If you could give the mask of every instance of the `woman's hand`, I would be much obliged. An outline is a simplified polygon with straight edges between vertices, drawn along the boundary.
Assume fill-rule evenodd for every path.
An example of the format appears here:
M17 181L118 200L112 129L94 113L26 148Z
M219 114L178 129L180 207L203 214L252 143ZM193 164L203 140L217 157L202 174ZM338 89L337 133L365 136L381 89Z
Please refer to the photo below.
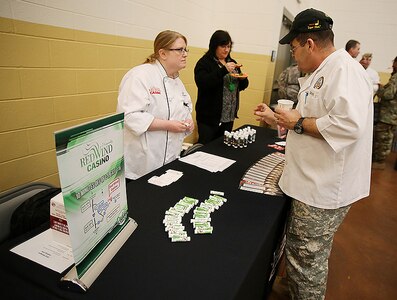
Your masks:
M190 133L194 128L194 124L192 120L185 120L181 121L177 120L167 120L157 119L155 118L152 122L148 129L148 131L168 131L178 133Z
M193 122L188 122L188 120L178 121L180 120L169 120L168 122L167 120L168 125L166 130L177 133L186 133L190 132L190 128L194 127Z
M185 125L187 129L188 130L186 130L189 135L192 131L193 133L194 127L195 129L194 123L192 119L187 119L182 121Z
M237 64L233 62L229 62L225 64L226 69L230 72L229 73L233 72L235 69L237 65L235 65Z

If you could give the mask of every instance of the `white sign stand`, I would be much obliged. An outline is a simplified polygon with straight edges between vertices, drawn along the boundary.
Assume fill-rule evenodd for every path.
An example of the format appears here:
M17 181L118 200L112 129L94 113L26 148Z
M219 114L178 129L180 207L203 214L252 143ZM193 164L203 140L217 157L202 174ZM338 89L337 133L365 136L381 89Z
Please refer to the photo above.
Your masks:
M65 276L61 278L61 286L66 289L76 291L82 292L86 292L99 275L105 268L107 265L134 231L138 225L133 219L129 218L128 222L122 230L97 259L85 273L81 278L78 278L77 271L75 265Z
M57 160L69 234L75 264L72 268L61 280L61 286L68 289L84 292L88 290L92 284L137 227L137 223L132 219L128 217L128 209L124 171L124 149L123 142L124 114L116 114L73 127L62 130L55 133Z

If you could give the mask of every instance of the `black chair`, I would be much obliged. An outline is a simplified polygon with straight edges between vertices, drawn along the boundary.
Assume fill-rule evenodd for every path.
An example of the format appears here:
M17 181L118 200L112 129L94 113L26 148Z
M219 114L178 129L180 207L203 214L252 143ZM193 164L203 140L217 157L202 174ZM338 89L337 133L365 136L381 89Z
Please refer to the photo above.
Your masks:
M187 150L182 151L181 156L182 157L184 157L195 152L204 145L200 143L195 143L197 144L194 144L186 149Z
M11 218L14 212L18 207L21 204L31 197L43 190L51 188L54 188L54 186L50 184L41 182L33 182L35 183L30 183L19 186L12 189L4 192L0 194L0 243L7 239L10 235L10 224Z

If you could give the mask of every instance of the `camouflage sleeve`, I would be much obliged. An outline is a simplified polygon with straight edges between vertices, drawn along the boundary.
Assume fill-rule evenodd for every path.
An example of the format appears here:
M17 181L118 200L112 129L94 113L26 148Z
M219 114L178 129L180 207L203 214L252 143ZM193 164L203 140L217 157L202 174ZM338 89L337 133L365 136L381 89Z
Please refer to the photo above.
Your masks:
M286 95L287 93L287 99L294 100L292 101L297 102L297 97L299 90L299 86L295 85L289 85L287 88Z
M392 100L396 98L397 90L397 73L391 77L389 81L384 87L379 89L378 91L378 95L380 96L382 100Z
M287 77L286 79L287 74L287 70L284 70L279 76L278 81L277 79L278 85L278 94L281 99L286 98L287 94Z

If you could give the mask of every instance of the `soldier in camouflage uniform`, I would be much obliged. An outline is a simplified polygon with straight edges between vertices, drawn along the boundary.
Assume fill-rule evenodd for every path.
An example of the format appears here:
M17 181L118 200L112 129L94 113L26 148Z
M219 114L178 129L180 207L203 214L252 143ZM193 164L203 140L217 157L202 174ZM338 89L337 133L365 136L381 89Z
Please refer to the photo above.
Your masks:
M375 125L374 130L373 162L372 167L378 169L384 169L386 157L389 155L392 147L393 138L397 127L397 56L393 63L393 71L389 82L378 90L377 94L380 100L380 105L379 122Z
M334 235L353 203L369 195L371 172L371 157L373 129L373 86L365 70L343 49L335 50L332 19L323 12L313 9L308 9L296 15L289 33L280 40L280 44L289 44L293 55L301 71L312 74L301 81L296 109L286 110L275 108L275 113L263 103L259 104L253 113L268 124L281 126L288 129L285 153L285 165L279 184L282 191L292 199L291 211L288 219L285 251L288 284L292 300L319 300L325 297L328 268L328 259L331 251Z
M292 202L287 234L288 240L286 248L287 268L287 273L295 279L289 281L289 288L293 299L323 299L326 291L326 286L328 271L328 259L332 246L334 235L350 209L350 205L337 209L322 209L307 205L299 201Z
M297 64L295 62L294 64L284 70L280 75L277 82L278 82L278 96L282 99L288 99L294 101L294 103L297 103L297 95L299 91L300 87L299 86L298 78L302 77L302 75L298 68Z

